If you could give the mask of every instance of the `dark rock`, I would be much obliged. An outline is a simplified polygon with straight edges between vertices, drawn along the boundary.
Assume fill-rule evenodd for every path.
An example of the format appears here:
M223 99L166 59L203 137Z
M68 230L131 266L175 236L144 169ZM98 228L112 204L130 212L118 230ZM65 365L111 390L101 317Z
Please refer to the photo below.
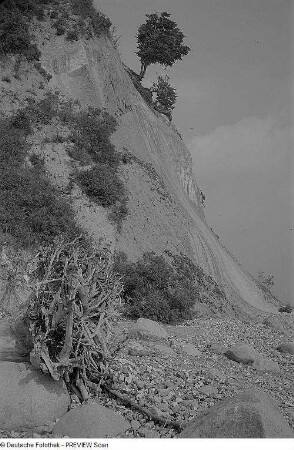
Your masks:
M78 406L67 413L59 420L53 429L53 436L67 436L71 438L96 438L115 437L127 430L130 426L126 420L120 415L109 409L97 404L88 404L86 405Z
M45 375L40 371L34 370L29 364L10 362L1 362L0 367L0 396L1 400L0 405L0 429L5 430L13 430L15 431L45 425L60 417L66 413L70 402L68 393L62 382L55 382L49 375Z
M258 389L249 389L231 398L221 401L198 416L176 437L180 438L294 438L294 432L283 417L274 401L264 392Z
M279 312L286 313L291 313L293 311L293 307L289 304L282 306L278 309Z

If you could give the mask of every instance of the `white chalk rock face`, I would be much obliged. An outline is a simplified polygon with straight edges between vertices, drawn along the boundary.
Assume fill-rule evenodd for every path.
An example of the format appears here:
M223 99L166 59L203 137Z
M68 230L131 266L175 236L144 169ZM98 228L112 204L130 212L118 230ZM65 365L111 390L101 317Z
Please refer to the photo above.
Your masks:
M216 281L227 297L228 303L234 307L232 314L246 314L255 319L259 312L276 312L277 307L265 301L263 293L253 278L248 275L234 258L219 241L206 222L202 201L201 193L192 170L192 159L188 149L173 124L147 104L135 87L126 68L121 62L119 54L107 37L103 35L92 40L84 41L80 40L69 43L61 37L52 32L51 39L46 40L40 48L42 52L42 65L52 76L51 84L67 96L77 100L84 106L103 108L111 115L117 117L118 125L112 139L118 151L122 152L126 150L133 155L133 160L121 166L121 175L129 192L128 215L124 221L122 231L118 237L118 247L134 260L141 257L144 252L152 250L159 254L167 250L173 253L183 253L188 256ZM98 241L103 234L107 239L115 240L114 232L109 232L114 228L105 220L101 221L102 212L94 204L72 198L78 222ZM47 164L47 168L53 175L57 172L56 159L51 164ZM60 164L64 164L64 158L59 158ZM44 155L46 161L51 157Z
M40 371L34 370L28 363L5 362L1 361L0 366L0 396L1 400L0 405L0 429L5 430L12 430L16 431L48 424L66 413L70 402L69 396L65 387L62 382L56 382L48 375L44 375Z

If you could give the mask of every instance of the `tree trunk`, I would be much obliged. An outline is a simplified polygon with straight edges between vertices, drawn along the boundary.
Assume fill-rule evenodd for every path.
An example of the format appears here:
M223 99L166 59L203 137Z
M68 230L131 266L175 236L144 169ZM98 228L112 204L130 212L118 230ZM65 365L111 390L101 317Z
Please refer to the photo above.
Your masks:
M144 77L146 72L147 66L147 65L141 62L141 68L139 76L140 78L140 82Z

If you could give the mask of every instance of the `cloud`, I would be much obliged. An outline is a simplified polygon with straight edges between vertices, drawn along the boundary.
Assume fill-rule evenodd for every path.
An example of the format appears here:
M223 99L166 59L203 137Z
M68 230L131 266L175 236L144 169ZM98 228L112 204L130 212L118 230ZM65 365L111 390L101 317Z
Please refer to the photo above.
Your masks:
M262 117L248 117L232 125L218 127L211 134L193 137L189 144L196 176L199 184L206 196L206 216L210 225L214 227L224 242L240 260L248 270L254 273L261 269L274 274L277 281L277 292L282 297L289 297L291 290L291 269L292 259L291 240L293 236L291 229L291 216L293 197L293 188L291 184L293 131L284 113L278 117L270 115Z
M189 144L189 146L197 172L201 171L204 175L213 173L218 174L222 172L228 173L231 169L234 173L253 171L251 172L265 172L274 170L277 171L289 168L291 153L291 130L289 126L282 125L279 119L269 115L263 118L257 117L252 117L246 118L230 126L222 126L215 129L211 134L192 138Z

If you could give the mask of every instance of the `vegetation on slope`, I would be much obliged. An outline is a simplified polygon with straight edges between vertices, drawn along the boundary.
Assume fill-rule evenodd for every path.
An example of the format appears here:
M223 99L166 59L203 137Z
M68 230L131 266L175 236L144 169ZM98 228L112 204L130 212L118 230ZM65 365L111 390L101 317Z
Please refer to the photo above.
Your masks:
M38 159L33 159L33 164L28 162L28 146L25 140L29 125L23 120L22 125L19 116L1 121L0 146L0 227L3 234L12 236L16 243L24 248L52 241L55 237L61 235L72 236L80 232L74 222L74 215L70 206L59 194L46 177L42 165Z
M75 41L82 37L89 39L95 36L99 37L102 33L107 34L111 26L111 21L103 14L95 9L92 0L61 0L63 1L50 0L49 16L52 21L53 26L56 30L56 35L64 35L67 40L71 41Z
M49 0L5 0L0 6L0 54L4 55L11 54L24 57L30 61L39 60L40 52L34 42L29 27L30 22L35 18L40 21L50 18L57 35L65 35L66 39L70 41L75 40L82 36L88 39L95 35L99 36L103 33L108 33L111 26L110 20L94 8L92 0Z
M125 187L119 176L119 170L121 159L110 139L116 127L116 120L104 111L98 109L90 108L86 111L82 111L72 116L71 121L71 126L72 132L69 138L74 145L69 154L76 159L82 161L91 161L93 166L85 171L76 172L75 181L77 181L87 196L99 205L109 208L109 219L117 225L120 230L122 223L128 212L127 206L128 198Z
M52 186L46 176L42 162L36 155L32 155L28 158L29 146L26 142L26 137L32 133L34 126L51 124L53 119L71 130L67 139L56 137L57 142L65 140L71 143L69 147L71 156L81 161L85 161L92 166L86 170L76 170L72 179L79 184L86 195L98 204L108 208L110 219L120 227L123 220L127 213L127 197L124 186L119 177L120 158L109 138L117 126L114 118L97 109L90 109L86 111L79 111L74 102L60 101L58 94L48 93L43 100L37 103L33 102L9 119L2 120L1 126L0 147L1 156L0 169L0 198L1 202L0 215L0 226L3 233L11 235L20 244L24 247L51 241L58 235L65 235L69 237L80 232L75 225L73 212L69 204L61 197L59 192Z
M170 79L168 75L164 76L159 76L156 83L154 82L151 89L153 93L155 93L156 97L155 102L155 107L158 111L163 113L169 116L171 121L172 112L175 107L177 97L176 90L170 85L169 81Z
M55 117L59 120L61 124L66 125L70 129L70 133L65 141L70 144L68 147L68 152L71 157L83 165L91 166L86 170L76 170L72 179L80 185L84 193L93 201L109 210L109 219L121 229L123 219L124 219L128 213L127 206L128 198L125 187L120 178L119 171L121 159L115 147L111 142L111 136L115 130L117 124L115 118L109 115L108 113L97 108L90 108L82 111L76 103L77 109L73 102L60 102L58 94L48 94L46 98L37 105L31 105L28 109L28 114L39 120L43 123L47 123Z
M133 319L143 317L166 323L177 323L188 319L192 319L195 314L193 306L198 303L207 302L206 296L209 291L210 300L213 304L217 296L218 304L214 307L220 311L225 302L225 295L221 292L216 283L186 256L182 254L175 255L167 251L164 255L157 255L153 252L146 252L141 259L136 262L129 262L124 253L118 253L116 258L115 269L123 278L124 287L123 296L125 303L125 315Z

